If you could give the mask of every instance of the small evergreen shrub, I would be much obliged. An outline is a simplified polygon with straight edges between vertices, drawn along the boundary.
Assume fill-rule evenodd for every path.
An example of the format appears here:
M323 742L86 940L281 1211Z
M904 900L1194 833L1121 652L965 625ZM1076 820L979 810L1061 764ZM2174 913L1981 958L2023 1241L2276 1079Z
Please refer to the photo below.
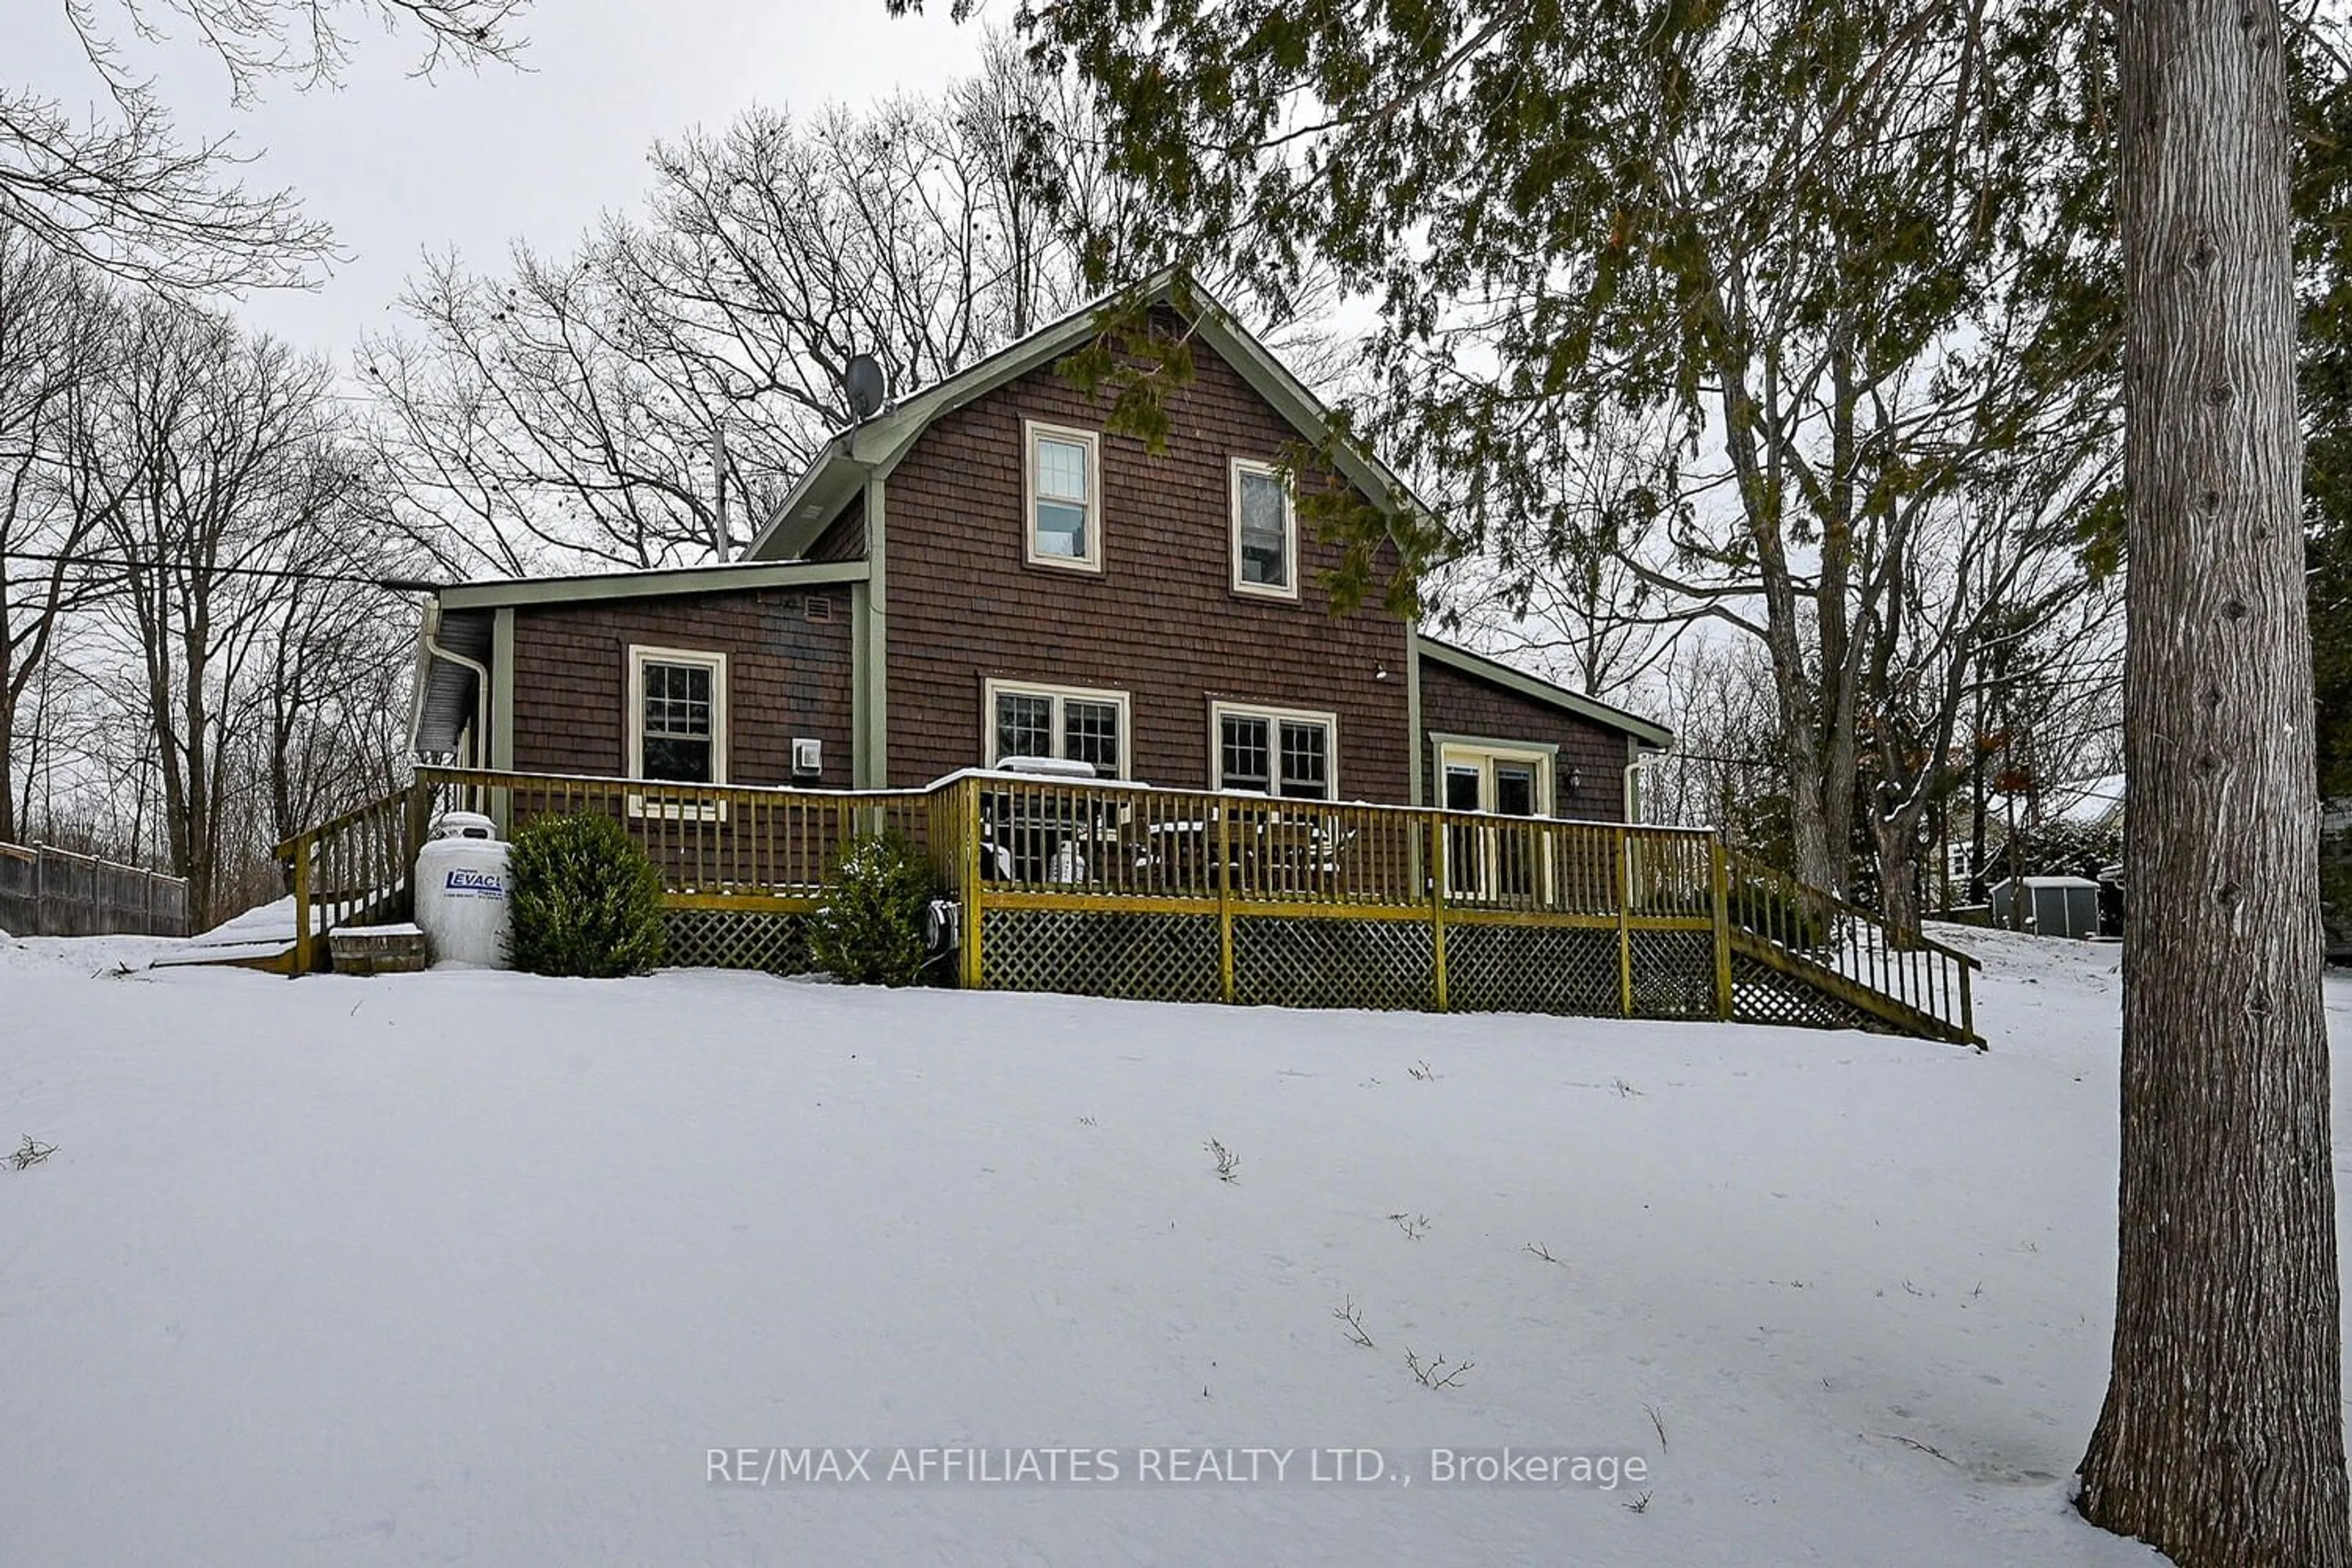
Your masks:
M887 832L859 837L847 844L828 879L820 906L808 925L812 956L822 970L846 983L904 986L920 980L926 959L926 916L939 886L926 857L900 834Z
M517 969L546 975L608 977L645 973L661 961L665 945L659 873L618 822L599 813L536 816L517 832L509 850L509 955Z

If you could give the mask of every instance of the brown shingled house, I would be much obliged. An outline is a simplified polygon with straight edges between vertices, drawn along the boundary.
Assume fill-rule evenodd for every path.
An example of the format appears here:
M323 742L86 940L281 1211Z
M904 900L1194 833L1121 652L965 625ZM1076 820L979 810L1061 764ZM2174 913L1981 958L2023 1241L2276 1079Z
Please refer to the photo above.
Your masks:
M832 438L738 563L608 575L478 583L444 588L426 614L414 737L420 753L505 770L700 783L866 788L919 786L954 770L1030 755L1087 763L1098 774L1160 785L1609 821L1636 816L1630 764L1672 740L1665 728L1426 637L1373 605L1335 616L1322 579L1339 553L1302 530L1276 465L1288 444L1324 438L1326 411L1222 310L1204 304L1192 316L1196 374L1172 399L1164 451L1104 430L1108 399L1077 392L1053 367L1095 331L1090 312L1057 323ZM1412 505L1403 486L1370 456L1349 451L1314 482L1350 484L1384 506ZM1175 313L1175 290L1162 279L1154 308Z

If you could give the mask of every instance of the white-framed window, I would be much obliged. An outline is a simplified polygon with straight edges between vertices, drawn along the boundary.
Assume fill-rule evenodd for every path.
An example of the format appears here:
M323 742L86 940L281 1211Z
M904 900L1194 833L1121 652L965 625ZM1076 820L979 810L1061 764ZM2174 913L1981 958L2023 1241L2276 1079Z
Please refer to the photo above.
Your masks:
M1544 817L1551 816L1556 747L1444 741L1438 747L1441 784L1440 804L1446 810L1527 817Z
M984 764L992 767L1012 757L1038 757L1087 763L1100 778L1129 777L1129 697L1124 690L1067 687L991 679L983 683Z
M1102 570L1099 434L1096 432L1030 421L1024 421L1024 554L1032 563L1093 572Z
M1253 704L1213 702L1211 714L1212 785L1217 789L1258 792L1285 798L1329 800L1337 798L1338 720L1332 712L1265 707Z
M728 756L727 735L728 658L725 653L632 645L628 651L627 777L647 781L693 784L722 784L727 781ZM630 795L629 810L641 816L652 809L646 795ZM677 815L679 805L675 801L658 804L664 814Z
M1276 466L1236 458L1231 463L1230 498L1232 585L1236 593L1293 600L1298 596L1297 527L1288 487Z

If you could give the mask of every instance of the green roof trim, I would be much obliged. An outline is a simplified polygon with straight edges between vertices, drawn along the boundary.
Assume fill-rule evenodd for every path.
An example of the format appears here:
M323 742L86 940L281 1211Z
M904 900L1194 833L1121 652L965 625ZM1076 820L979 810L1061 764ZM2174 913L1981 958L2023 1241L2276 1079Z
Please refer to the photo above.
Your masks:
M1416 632L1412 636L1414 654L1536 700L1572 713L1628 734L1641 743L1663 750L1673 746L1675 731L1627 711L1533 676L1495 659Z
M838 563L759 562L591 574L478 581L447 585L438 590L437 598L445 611L681 595L776 588L849 584L866 580L869 566L863 560Z
M1098 300L828 440L778 507L746 552L758 560L787 561L804 553L868 477L887 477L935 420L1076 351L1095 335L1102 311L1125 295ZM1188 287L1193 309L1186 313L1202 338L1318 450L1332 435L1329 409L1198 284ZM1342 475L1381 505L1426 513L1426 510L1403 481L1353 441L1340 441L1333 458ZM1132 297L1146 304L1173 307L1180 274L1169 268L1140 284Z

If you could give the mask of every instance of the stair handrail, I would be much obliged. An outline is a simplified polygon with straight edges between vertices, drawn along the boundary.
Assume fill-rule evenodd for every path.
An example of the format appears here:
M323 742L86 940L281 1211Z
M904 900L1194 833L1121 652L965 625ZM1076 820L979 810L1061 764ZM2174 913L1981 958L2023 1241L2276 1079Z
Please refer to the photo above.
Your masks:
M351 899L348 884L356 875L375 906L408 891L415 855L424 829L426 785L410 784L365 803L278 842L276 858L289 868L294 921L291 974L301 975L316 967L320 942L362 906ZM318 885L322 870L335 885L325 890Z
M1802 882L1786 871L1747 852L1727 846L1729 887L1727 917L1734 930L1795 960L1828 972L1898 1009L1931 1021L1958 1042L1982 1046L1973 1024L1972 976L1983 961L1917 930L1899 931L1879 913L1832 892Z

